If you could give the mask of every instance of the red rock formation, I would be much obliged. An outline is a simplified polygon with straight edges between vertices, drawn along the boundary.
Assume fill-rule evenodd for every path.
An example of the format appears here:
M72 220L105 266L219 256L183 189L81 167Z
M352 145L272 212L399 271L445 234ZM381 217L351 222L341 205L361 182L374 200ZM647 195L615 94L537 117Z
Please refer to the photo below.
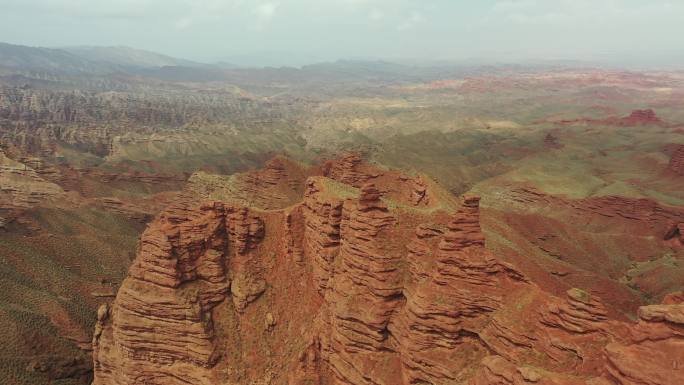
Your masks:
M525 188L514 189L508 197L511 204L524 204L528 209L532 204L539 210L550 210L552 214L565 221L581 221L584 227L595 229L609 228L618 229L628 238L627 234L643 237L647 237L663 241L656 243L636 242L631 248L633 261L644 262L654 251L654 247L660 248L667 247L682 248L684 243L684 211L681 207L662 205L651 199L643 198L637 199L618 196L603 196L580 199L569 199L558 196L553 196ZM573 252L572 246L568 246L565 239L558 239L543 233L535 243L540 249L560 259L568 259L567 253ZM662 295L663 293L657 283L660 279L654 273L653 278L644 276L639 283L641 289L654 296ZM599 249L595 254L596 259L601 254L607 255L604 251Z
M459 203L436 200L449 195L428 187L431 207L458 207L455 213L418 207L402 189L413 190L415 180L389 172L375 172L374 183L364 183L358 188L321 176L308 178L301 203L278 210L252 210L218 202L203 205L177 204L163 213L145 230L137 257L113 304L100 308L94 339L95 385L172 384L266 384L408 385L419 384L520 385L528 383L567 385L672 385L681 383L681 346L684 318L678 294L667 297L669 305L642 307L636 326L615 319L597 296L581 289L569 289L563 298L551 295L533 283L516 268L488 252L480 226L479 197L466 197ZM629 218L667 218L667 211L647 204L626 205L609 200L595 208L591 200L576 207ZM267 173L282 182L276 167ZM350 184L361 180L351 176Z
M338 159L326 163L323 168L323 175L330 178L338 181L342 183L351 185L355 187L360 187L374 177L374 175L367 173L364 166L363 160L360 154L356 153L348 153L343 155Z
M675 247L680 247L684 246L684 222L680 223L672 223L669 229L664 236L664 240L668 242Z
M226 298L231 284L225 268L227 258L245 253L261 239L263 228L258 219L244 209L236 209L217 203L194 209L183 206L169 209L143 233L137 257L130 269L129 276L123 283L111 308L102 308L98 313L98 327L95 334L94 347L95 370L99 373L94 384L139 384L143 383L166 384L213 384L217 376L208 369L220 358L214 338L212 308Z
M343 384L365 384L370 373L387 369L375 367L382 358L373 356L382 356L388 342L387 326L393 313L401 300L400 246L388 240L388 231L396 220L380 197L380 192L373 184L363 185L357 202L347 201L343 207L340 237L341 241L338 258L339 262L328 282L329 290L324 294L329 310L329 318L323 320L329 327L329 335L323 335L323 350L337 381Z
M490 214L487 225L491 230L499 233L509 231L508 238L519 248L526 248L521 252L511 250L511 259L547 290L559 295L571 287L580 287L588 291L601 294L610 307L624 313L634 312L637 307L643 303L633 292L634 288L653 298L659 298L677 287L666 276L678 276L678 270L669 268L665 258L657 261L658 268L642 269L656 256L667 255L674 248L681 248L677 226L684 221L684 211L682 207L666 205L650 199L638 199L619 196L600 196L578 199L560 195L552 195L524 187L513 187L498 196L496 200L490 200ZM530 255L548 255L548 260L538 265L555 277L532 274L529 263L540 261ZM619 282L606 277L626 276L626 280ZM496 247L507 247L502 243L497 241ZM617 250L621 250L619 259L615 258Z
M590 385L590 383L576 378L571 378L554 373L550 373L531 366L518 366L502 357L494 355L485 357L481 362L481 367L474 377L470 380L469 385L526 385L535 383L549 385ZM610 385L607 383L591 382L591 385Z
M668 170L680 176L684 176L684 145L679 145L673 152L668 166Z
M428 188L425 182L422 177L418 177L413 180L411 195L411 202L416 206L423 205L421 206L426 206L430 204L430 198L428 192Z
M597 373L602 365L602 353L595 341L605 341L616 333L621 333L621 328L609 321L606 311L602 303L588 293L578 289L569 289L565 299L551 297L535 288L526 292L518 299L520 308L516 317L505 312L497 313L481 335L493 352L512 362L575 375Z
M558 142L558 138L551 133L547 133L547 134L544 139L544 145L548 148L555 149L559 149L565 147L560 143Z
M310 179L307 183L307 187L303 204L304 208L305 227L304 232L304 247L312 264L313 278L320 290L325 289L332 274L333 262L339 253L342 215L342 202L339 198L327 196L324 191L323 182L317 179Z
M304 238L304 231L305 221L303 217L303 206L298 206L289 212L288 212L285 219L285 254L292 258L295 262L304 263L304 252L303 248Z
M629 116L621 119L620 123L626 126L646 125L653 124L662 124L663 122L657 116L655 112L651 109L645 109L641 110L633 110Z
M277 187L281 188L285 187L296 191L300 188L303 181L304 173L297 164L286 158L282 157L275 157L265 163L264 169L249 173L244 173L244 183L248 186L247 193L259 193L270 188ZM264 197L267 199L273 199L273 197Z
M470 366L476 365L478 360L490 350L478 335L492 313L502 306L506 293L525 283L523 277L509 266L498 261L484 249L484 239L479 226L479 198L473 197L467 199L444 231L424 226L418 226L415 238L408 247L408 258L410 278L405 287L406 304L400 311L390 329L397 338L401 358L404 383L422 383L443 384L464 380Z
M684 291L680 291L676 292L670 293L663 297L662 304L665 305L670 305L684 303Z
M496 345L491 345L499 353L512 349L524 350L526 343L533 347L534 356L504 354L486 357L477 373L470 381L469 385L521 385L529 382L562 385L673 385L683 383L684 375L681 364L684 359L682 344L684 333L684 310L681 303L645 306L639 309L639 322L633 326L607 319L601 305L584 292L575 289L568 292L568 302L560 307L552 305L541 312L541 318L526 320L530 327L529 332L516 340L508 336L502 339L504 350L498 349ZM559 354L547 365L539 360L540 354L549 354L549 348L556 349ZM577 357L576 365L570 365L566 357L568 352ZM547 322L549 314L553 314L557 321L564 318L563 322ZM603 348L603 353L599 356L586 355L600 353ZM534 324L541 321L542 327Z
M64 197L64 192L61 187L44 179L42 175L26 164L21 163L7 157L1 149L0 151L0 208L29 208L49 200L55 200Z
M542 193L533 189L519 188L512 191L507 199L516 204L534 204L558 208L562 207L572 209L580 213L595 214L605 218L612 218L634 222L641 222L648 227L667 228L668 231L671 227L672 223L676 223L684 217L684 209L678 207L661 205L651 199L643 198L638 199L619 196L601 196L574 200Z
M365 162L359 153L347 153L336 159L326 162L322 168L322 175L344 184L359 188L368 183L373 183L384 196L390 199L415 206L433 207L441 202L434 195L434 183L425 175L410 177L396 171L388 170L381 170Z
M320 356L321 346L319 339L314 339L305 350L300 353L294 368L288 374L287 385L298 385L302 384L313 385L320 385L323 383L322 376L324 364Z
M553 121L552 123L567 125L582 124L593 124L615 126L629 127L651 125L662 126L666 126L666 123L660 119L652 109L645 109L641 110L633 110L628 117L618 117L614 116L602 119L584 118L572 119L568 119L557 121Z
M287 158L281 157L274 157L265 164L264 169L245 172L227 177L207 174L203 172L194 173L189 179L186 192L201 200L217 200L228 201L243 205L249 205L263 209L280 209L299 202L302 198L304 181L312 171Z
M644 306L639 309L639 323L633 327L629 341L611 343L606 346L607 364L606 363L607 378L619 385L634 385L638 384L655 385L678 385L684 383L684 303L677 304Z

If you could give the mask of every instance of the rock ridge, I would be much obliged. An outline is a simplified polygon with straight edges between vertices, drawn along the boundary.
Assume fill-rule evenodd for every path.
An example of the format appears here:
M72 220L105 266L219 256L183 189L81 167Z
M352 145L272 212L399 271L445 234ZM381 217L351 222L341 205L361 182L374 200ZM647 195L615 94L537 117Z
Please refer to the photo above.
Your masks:
M99 309L94 339L95 385L171 384L404 385L424 384L519 385L531 383L565 385L674 385L682 382L682 346L684 318L680 294L668 296L662 305L642 306L636 324L617 319L597 294L576 287L557 297L531 281L521 270L491 253L481 228L480 197L467 195L458 200L421 177L402 175L390 170L379 170L351 155L301 177L301 198L297 203L271 210L215 200L200 204L190 199L174 203L157 217L143 234L135 260L113 303ZM579 208L639 219L669 217L668 211L642 202L626 205L609 199L597 207L595 201L577 202ZM263 186L287 185L293 172L285 161L271 163L266 170L254 174ZM514 199L543 199L527 192Z

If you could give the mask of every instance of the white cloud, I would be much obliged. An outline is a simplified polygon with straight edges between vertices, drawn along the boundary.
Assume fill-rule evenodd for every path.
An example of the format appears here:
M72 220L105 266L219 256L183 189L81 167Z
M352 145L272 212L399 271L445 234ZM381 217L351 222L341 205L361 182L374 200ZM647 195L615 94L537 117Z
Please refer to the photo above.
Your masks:
M253 11L256 16L255 28L259 30L264 29L271 21L275 16L280 3L274 2L267 2L258 5Z
M369 19L372 21L376 22L382 20L385 16L385 14L383 12L376 8L375 8L371 10L369 14Z
M557 0L553 1L545 0L500 0L493 5L490 13L486 18L491 21L498 22L504 20L523 25L570 25L579 26L599 23L628 24L635 21L641 21L653 17L673 16L678 15L684 22L684 2L665 1L661 0L645 1L637 3L629 0Z
M186 16L181 18L176 21L175 25L174 25L176 29L181 30L182 30L186 29L192 25L193 21L194 20L190 17Z
M412 12L408 18L397 26L397 30L402 31L406 30L411 29L425 21L425 17L420 13L415 11L413 12Z

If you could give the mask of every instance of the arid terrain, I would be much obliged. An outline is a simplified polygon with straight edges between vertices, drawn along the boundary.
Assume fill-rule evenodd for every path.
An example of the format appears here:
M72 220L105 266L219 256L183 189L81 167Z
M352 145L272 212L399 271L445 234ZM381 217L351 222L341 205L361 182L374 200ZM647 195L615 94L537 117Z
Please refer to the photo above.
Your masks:
M378 61L342 61L291 68L239 68L195 63L126 48L55 50L0 44L0 321L5 339L0 354L0 383L10 385L524 385L684 385L684 72L619 70L577 65L481 66L452 65L415 67Z

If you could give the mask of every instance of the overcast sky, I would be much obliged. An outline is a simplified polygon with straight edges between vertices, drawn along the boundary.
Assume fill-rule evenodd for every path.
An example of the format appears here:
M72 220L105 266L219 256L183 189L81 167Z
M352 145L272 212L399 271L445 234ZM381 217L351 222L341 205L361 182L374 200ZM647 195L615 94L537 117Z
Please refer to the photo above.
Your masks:
M584 59L590 56L631 53L635 55L664 54L680 54L684 52L684 0L199 0L0 0L0 41L34 46L125 45L195 60L213 61L237 55L277 51L309 56L318 60L349 58L463 59L484 57L526 59Z

